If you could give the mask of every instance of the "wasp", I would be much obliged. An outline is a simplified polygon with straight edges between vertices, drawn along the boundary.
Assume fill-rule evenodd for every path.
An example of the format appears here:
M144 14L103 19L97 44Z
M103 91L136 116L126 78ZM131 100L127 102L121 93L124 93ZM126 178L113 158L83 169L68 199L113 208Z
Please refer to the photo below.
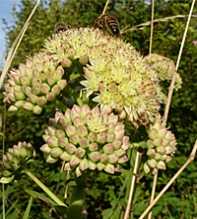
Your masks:
M54 32L57 33L58 33L66 31L71 28L70 25L69 25L62 23L58 23L55 25Z
M100 15L95 21L94 26L96 28L102 29L101 30L105 31L110 34L115 36L119 36L120 34L119 24L118 19L114 16L103 14L104 15Z

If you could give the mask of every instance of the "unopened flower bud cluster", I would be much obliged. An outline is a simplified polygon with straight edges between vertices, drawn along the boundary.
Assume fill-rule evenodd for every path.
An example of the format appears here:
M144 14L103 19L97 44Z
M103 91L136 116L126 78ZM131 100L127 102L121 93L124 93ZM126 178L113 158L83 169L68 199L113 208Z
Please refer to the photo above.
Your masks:
M119 170L119 165L127 161L127 150L129 146L129 138L124 133L124 125L119 120L117 115L114 115L109 107L97 107L90 109L87 105L79 106L74 105L72 109L67 109L64 114L57 112L55 116L54 122L56 122L56 126L47 128L43 137L46 143L40 148L46 155L46 162L53 163L59 160L65 161L64 169L66 170L75 169L76 175L79 176L86 169L104 171L112 174Z
M148 133L149 139L147 142L148 148L147 152L148 160L144 165L144 169L146 173L150 172L150 170L153 174L157 172L156 171L160 170L164 170L166 169L166 165L172 158L176 150L176 140L174 135L172 132L165 128L161 121L162 120L158 118L155 123L151 126Z
M27 60L25 64L20 64L18 69L12 70L9 74L9 78L5 84L4 101L10 104L9 111L15 111L21 108L31 111L36 114L40 114L44 105L49 101L53 100L61 91L66 85L66 80L62 79L64 72L63 68L57 65L57 63L53 60L51 56L47 54L43 52L37 54L33 57Z
M166 80L169 81L173 78L172 77L174 73L176 76L175 90L181 88L182 82L182 80L179 74L177 73L175 64L174 64L173 60L170 59L166 57L156 54L154 54L154 53L149 55L144 58L145 63L148 64L149 67L156 72L160 80L162 81Z
M13 146L13 147L8 149L8 151L3 157L3 159L4 169L8 171L14 171L22 167L27 161L35 156L35 152L31 144L29 143L23 142L19 142L18 144Z

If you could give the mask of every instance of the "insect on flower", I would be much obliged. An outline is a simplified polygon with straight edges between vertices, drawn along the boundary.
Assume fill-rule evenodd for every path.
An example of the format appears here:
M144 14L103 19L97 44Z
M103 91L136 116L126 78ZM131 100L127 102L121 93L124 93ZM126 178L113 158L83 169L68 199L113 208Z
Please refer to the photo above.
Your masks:
M119 36L120 34L119 24L118 19L114 16L103 14L105 15L101 15L95 20L94 27L97 28L98 28L109 33L110 34L115 36Z
M70 25L69 25L62 23L58 23L55 25L54 32L57 33L58 33L66 31L71 28Z

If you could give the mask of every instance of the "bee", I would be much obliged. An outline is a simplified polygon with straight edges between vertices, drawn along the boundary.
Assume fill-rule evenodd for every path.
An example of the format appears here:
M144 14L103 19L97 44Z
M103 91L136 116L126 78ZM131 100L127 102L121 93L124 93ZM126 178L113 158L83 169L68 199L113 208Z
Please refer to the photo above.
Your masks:
M55 26L54 31L56 34L62 32L66 31L71 28L70 25L69 25L62 23L57 23Z
M110 34L115 36L119 36L120 34L119 24L118 19L114 16L104 14L102 15L101 15L95 20L94 27L102 30L105 31Z

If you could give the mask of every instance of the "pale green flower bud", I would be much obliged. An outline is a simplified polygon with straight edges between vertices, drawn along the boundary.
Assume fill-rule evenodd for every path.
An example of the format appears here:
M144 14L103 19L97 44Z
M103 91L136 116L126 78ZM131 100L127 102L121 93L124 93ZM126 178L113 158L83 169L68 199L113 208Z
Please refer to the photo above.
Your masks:
M104 145L103 149L104 153L109 154L113 153L114 149L112 144L109 143L109 144Z
M110 156L109 154L108 160L109 158L109 162L113 164L116 163L117 163L118 159L119 161L120 159L119 160L117 155L113 154L111 154Z
M63 150L61 148L57 147L53 148L52 148L50 152L51 156L54 158L58 158L63 152Z
M96 164L91 161L88 161L88 165L89 169L94 170L96 169Z
M115 170L114 165L110 164L107 164L105 168L104 169L107 173L114 174Z
M75 147L76 146L70 143L69 143L65 145L65 148L68 153L72 154L76 152L77 148Z
M80 161L80 163L79 168L83 171L89 168L89 161L86 159L84 159Z
M166 165L165 165L164 161L159 161L157 164L157 168L163 170L165 170L166 169Z
M69 162L71 167L75 167L76 166L80 163L80 159L74 155L72 155L71 158L70 162Z
M96 162L100 160L101 156L100 152L92 152L88 154L89 157L92 161Z
M157 167L157 163L156 160L152 159L147 161L148 165L152 168L156 168Z
M77 167L75 171L77 177L81 176L82 174L82 172L81 172L79 167Z
M42 151L45 153L49 154L51 150L51 148L47 145L49 144L45 144L41 146L40 149Z
M94 151L98 150L98 144L96 143L93 143L89 144L89 149L90 151Z
M34 106L32 112L33 110L33 113L38 115L41 114L42 110L42 108L40 106L36 105Z
M100 171L104 170L106 165L100 162L96 164L98 170Z
M68 125L66 128L66 133L68 136L69 137L70 137L76 134L77 130L76 129L73 125Z
M65 150L60 156L60 159L64 161L70 161L71 157L70 153L69 155Z
M128 161L128 157L125 155L123 156L118 159L118 163L122 164L123 163L127 162Z
M32 111L34 106L33 104L29 102L25 102L23 105L23 107L24 109Z
M70 59L66 58L64 58L60 63L63 68L67 68L71 67L72 63L72 61Z
M84 56L80 56L79 61L81 65L85 65L88 64L89 60L89 57L86 55L82 55Z
M16 106L12 105L8 108L8 111L13 112L18 110L18 108Z
M77 148L76 153L75 151L75 155L79 158L83 158L86 152L83 148Z

